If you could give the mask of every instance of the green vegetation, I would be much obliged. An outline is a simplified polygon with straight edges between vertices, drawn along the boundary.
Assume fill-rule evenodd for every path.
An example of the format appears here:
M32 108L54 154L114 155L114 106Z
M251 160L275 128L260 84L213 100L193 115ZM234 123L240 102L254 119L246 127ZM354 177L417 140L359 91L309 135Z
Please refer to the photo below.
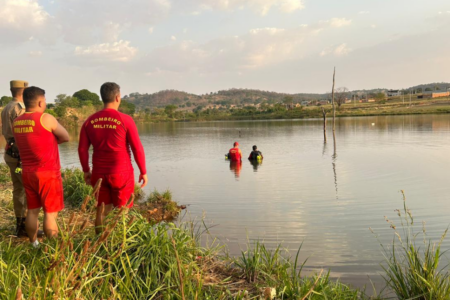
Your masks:
M392 246L382 246L387 263L383 267L386 275L384 277L386 283L399 299L421 299L425 300L442 299L450 299L450 279L447 267L440 267L439 264L445 253L441 251L441 245L447 233L448 229L444 232L439 242L435 243L430 240L427 236L424 222L420 232L415 232L413 215L406 205L405 195L402 190L404 203L403 210L396 210L401 226L399 231L393 221L386 220L394 231L395 235ZM420 235L422 236L422 241L417 241Z
M177 223L151 217L152 213L160 203L166 204L165 211L180 211L169 190L162 193L154 191L142 205L137 205L131 210L124 208L115 211L108 217L105 231L97 236L91 222L95 218L90 208L87 213L80 209L82 199L94 198L91 188L84 185L82 170L68 169L63 171L66 201L74 205L61 214L61 230L59 238L51 240L44 239L38 249L32 248L27 241L9 237L7 231L7 225L2 224L0 247L0 299L96 299L263 299L342 300L387 299L380 295L368 296L364 290L359 290L329 278L329 272L323 270L311 276L305 276L301 273L306 262L299 262L301 246L294 257L280 246L271 250L258 241L248 245L238 257L230 257L221 245L214 239L209 244L202 241L209 232L203 223L181 222ZM444 257L441 247L447 231L436 244L428 239L424 225L417 233L412 212L407 208L404 196L402 210L396 210L400 223L398 227L391 220L385 219L394 231L394 244L387 246L381 245L387 261L382 265L387 288L400 299L440 300L450 298L450 279L447 267L440 267L439 263ZM13 213L11 204L1 199L1 208L4 219L11 223ZM0 163L0 180L5 181L9 169Z
M75 168L67 168L62 170L62 174L64 190L64 199L66 205L72 208L80 208L85 198L91 194L93 190L91 186L87 185L84 180L84 174L82 170ZM89 204L94 205L93 202Z
M0 106L5 106L10 102L11 102L13 98L9 96L2 96L0 99Z
M4 185L5 184L10 183L11 180L9 167L4 163L0 163L0 185Z

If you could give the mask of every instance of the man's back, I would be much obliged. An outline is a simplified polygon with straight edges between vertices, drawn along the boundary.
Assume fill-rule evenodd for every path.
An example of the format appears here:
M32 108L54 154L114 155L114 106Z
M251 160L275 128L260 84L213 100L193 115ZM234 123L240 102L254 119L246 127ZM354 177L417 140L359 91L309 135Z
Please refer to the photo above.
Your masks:
M248 158L248 159L253 160L263 159L262 158L262 154L261 152L257 150L253 150L250 154Z
M79 149L88 149L91 144L93 145L93 171L97 173L104 174L127 172L132 171L130 145L132 149L136 160L140 168L145 166L140 165L139 160L144 156L143 149L138 137L136 127L131 117L116 110L112 109L104 109L90 116L83 125L80 135L80 140ZM81 160L84 170L86 170L88 156Z

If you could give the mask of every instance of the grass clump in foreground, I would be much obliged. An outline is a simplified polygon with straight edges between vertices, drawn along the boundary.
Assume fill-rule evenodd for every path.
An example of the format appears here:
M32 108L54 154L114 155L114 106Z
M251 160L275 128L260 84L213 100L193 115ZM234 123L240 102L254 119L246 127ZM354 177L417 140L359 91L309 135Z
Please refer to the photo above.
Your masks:
M84 175L83 171L77 168L64 168L61 173L63 179L64 195L65 204L72 208L80 208L84 200L91 194L93 190L92 186L86 184L84 180ZM139 184L136 183L134 192L135 200L138 200L144 197L144 194ZM89 208L95 204L95 202L89 202ZM1 181L1 174L0 179Z
M186 223L179 225L163 222L155 224L150 222L135 210L120 209L108 217L108 224L101 235L96 236L92 227L86 227L87 220L79 219L79 215L74 212L63 226L59 239L45 240L38 249L33 249L28 243L16 244L3 240L0 244L0 299L21 299L21 294L27 299L215 299L275 299L322 299L365 299L362 293L337 282L331 282L327 275L302 278L296 269L297 257L293 263L290 259L283 258L278 251L265 251L259 243L245 255L256 262L257 273L248 273L246 267L233 258L221 259L218 255L219 247L200 247L201 236L192 224Z
M394 231L395 235L391 246L385 246L380 242L382 247L386 262L383 268L385 272L384 278L387 285L395 294L400 299L439 300L450 299L450 279L447 266L440 268L439 263L445 253L441 251L442 243L447 233L448 227L443 234L438 242L432 242L427 236L424 222L420 227L415 225L413 215L406 205L406 198L404 192L401 190L403 197L403 210L396 210L401 226L399 231L394 223L386 218L386 220ZM416 241L422 234L422 241ZM421 230L416 233L417 227Z
M292 260L281 254L279 248L275 251L267 250L264 245L257 243L242 254L242 258L236 259L221 255L221 247L214 243L206 248L201 246L202 235L207 230L195 225L191 222L177 224L170 222L154 222L143 216L138 209L129 210L125 208L114 211L108 218L104 232L98 236L90 223L93 218L92 209L86 213L86 198L80 211L76 210L63 214L60 234L57 239L44 240L38 249L32 248L27 241L4 237L0 244L0 299L206 299L366 299L363 293L340 283L330 281L327 274L303 278L297 267L298 255ZM167 201L171 195L166 192L162 194L154 193L156 201Z

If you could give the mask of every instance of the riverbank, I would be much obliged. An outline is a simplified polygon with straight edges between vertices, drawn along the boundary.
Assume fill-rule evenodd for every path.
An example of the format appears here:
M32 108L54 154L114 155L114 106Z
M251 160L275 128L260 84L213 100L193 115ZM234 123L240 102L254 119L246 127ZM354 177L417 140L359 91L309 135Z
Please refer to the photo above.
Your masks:
M184 222L171 223L164 215L173 218L183 208L171 200L170 192L161 193L155 192L130 211L122 209L112 214L102 235L96 236L93 225L94 216L93 195L95 191L81 183L78 170L67 170L63 171L66 208L60 216L61 233L58 239L52 240L42 239L40 249L31 249L27 239L20 239L10 236L14 217L11 202L11 185L8 181L6 165L0 165L0 179L4 188L0 196L0 209L3 217L0 226L0 299L52 299L59 296L68 299L120 299L124 297L135 299L306 299L370 299L363 292L336 281L331 281L326 270L309 277L303 277L301 271L302 263L298 261L298 256L293 258L279 247L273 252L260 243L253 244L237 258L228 257L223 245L219 245L213 237L206 247L202 246L209 230L200 223ZM157 210L165 211L162 216L154 217Z
M328 270L323 270L312 276L303 276L302 269L305 263L298 260L300 251L289 253L280 246L270 250L261 242L253 242L237 257L229 257L224 245L219 243L211 236L203 222L172 222L165 218L153 218L154 210L173 211L172 218L183 208L171 200L170 192L160 193L155 192L146 199L137 188L135 198L141 197L140 204L130 211L124 209L116 211L108 219L108 225L102 235L96 235L93 228L94 212L93 190L82 182L81 170L64 170L64 181L66 209L60 216L61 234L57 240L42 240L40 249L31 249L27 240L8 236L12 232L13 216L11 201L11 185L8 180L7 168L0 164L0 180L4 187L0 196L0 208L2 215L0 226L0 299L21 299L21 294L26 299L121 299L125 297L133 299L345 299L386 299L385 293L374 295L330 279ZM383 267L389 288L402 300L425 294L422 299L447 299L450 293L449 277L446 270L439 271L440 243L427 243L424 235L425 248L416 247L412 213L407 208L404 198L404 209L396 211L402 224L397 231L394 221L386 220L399 239L393 253L391 246L383 247L387 260Z

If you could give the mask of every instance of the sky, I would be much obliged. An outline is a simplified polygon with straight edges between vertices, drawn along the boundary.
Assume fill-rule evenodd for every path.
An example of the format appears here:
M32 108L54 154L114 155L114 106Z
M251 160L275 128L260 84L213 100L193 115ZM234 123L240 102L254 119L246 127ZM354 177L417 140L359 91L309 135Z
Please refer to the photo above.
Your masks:
M231 88L247 88L290 93L323 93L331 91L332 69L336 67L336 85L346 87L352 90L378 88L406 88L417 84L450 81L450 1L444 0L195 0L0 0L0 95L9 95L9 81L13 79L27 80L30 84L45 88L49 102L58 94L70 94L85 88L97 93L102 83L109 81L117 82L121 86L122 96L133 92L150 93L165 89L174 89L200 94Z

